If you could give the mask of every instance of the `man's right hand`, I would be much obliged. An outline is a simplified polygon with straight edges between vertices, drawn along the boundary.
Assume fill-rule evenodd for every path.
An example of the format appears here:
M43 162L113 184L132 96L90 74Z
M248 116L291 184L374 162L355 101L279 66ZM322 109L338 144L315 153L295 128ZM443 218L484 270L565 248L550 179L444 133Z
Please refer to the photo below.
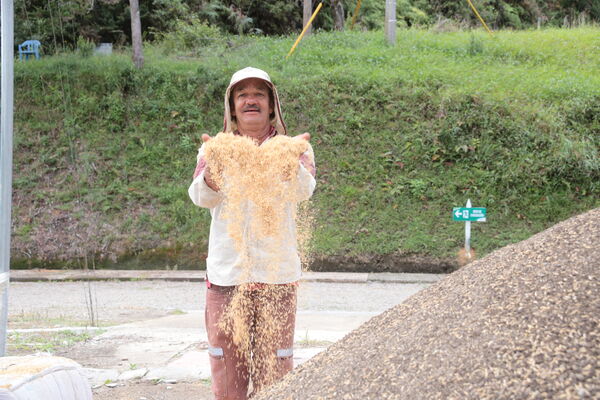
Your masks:
M205 183L213 190L215 191L219 191L219 188L215 181L212 178L211 171L210 173L210 168L206 164L204 179ZM206 143L212 139L212 137L207 134L202 134L201 138L202 138L203 143Z

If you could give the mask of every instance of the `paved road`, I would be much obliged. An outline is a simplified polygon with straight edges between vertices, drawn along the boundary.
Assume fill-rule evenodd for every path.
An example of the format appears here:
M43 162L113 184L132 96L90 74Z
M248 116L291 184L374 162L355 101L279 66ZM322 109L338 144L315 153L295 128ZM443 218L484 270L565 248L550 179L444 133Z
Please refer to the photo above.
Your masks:
M135 281L99 281L95 282L11 282L9 294L9 328L49 327L45 320L50 320L50 326L62 325L64 326L85 324L89 315L87 306L90 293L102 325L109 325L159 317L174 313L200 311L204 309L206 286L200 282ZM302 282L299 288L298 309L299 314L376 315L400 302L428 285L424 283L406 284L373 282L359 283L336 283Z

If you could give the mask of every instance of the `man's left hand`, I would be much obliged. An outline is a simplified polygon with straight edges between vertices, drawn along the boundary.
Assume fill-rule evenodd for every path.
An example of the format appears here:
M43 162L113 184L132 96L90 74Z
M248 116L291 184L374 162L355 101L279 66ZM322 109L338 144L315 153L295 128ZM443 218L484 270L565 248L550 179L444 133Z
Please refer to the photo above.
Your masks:
M310 141L311 136L310 133L306 132L305 133L295 136L294 139L299 139L303 140Z

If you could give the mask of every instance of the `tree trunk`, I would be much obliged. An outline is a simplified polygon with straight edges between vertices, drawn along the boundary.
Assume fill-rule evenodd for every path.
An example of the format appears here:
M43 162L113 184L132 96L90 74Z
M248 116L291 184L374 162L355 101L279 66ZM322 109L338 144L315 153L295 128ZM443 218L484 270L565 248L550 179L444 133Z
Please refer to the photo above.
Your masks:
M138 0L130 0L131 25L132 37L133 59L134 65L139 69L143 68L144 60L142 49L141 23L140 18L139 4Z
M344 21L345 23L343 4L342 5L342 0L332 0L333 13L334 19L334 26L335 30L343 31L344 27Z
M312 14L312 0L304 0L303 7L303 28L307 24ZM311 32L311 28L313 27L309 27L306 31L305 36L308 36Z
M548 17L544 15L536 1L537 0L524 0L523 3L523 7L530 12L533 17L533 21L538 20L542 22L548 21Z

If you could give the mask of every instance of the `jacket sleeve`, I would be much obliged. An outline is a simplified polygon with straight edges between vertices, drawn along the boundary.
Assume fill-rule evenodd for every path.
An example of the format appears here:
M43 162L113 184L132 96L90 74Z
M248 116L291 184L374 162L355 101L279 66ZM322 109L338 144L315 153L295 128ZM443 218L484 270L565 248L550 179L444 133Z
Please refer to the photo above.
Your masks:
M307 151L303 153L300 157L298 173L298 196L300 202L308 199L312 196L316 186L316 169L313 149L309 143Z
M215 191L208 186L204 180L206 165L206 161L204 157L204 143L198 151L197 160L197 165L194 174L194 178L188 190L188 193L193 203L200 207L209 208L213 208L222 202L223 196L220 192Z

